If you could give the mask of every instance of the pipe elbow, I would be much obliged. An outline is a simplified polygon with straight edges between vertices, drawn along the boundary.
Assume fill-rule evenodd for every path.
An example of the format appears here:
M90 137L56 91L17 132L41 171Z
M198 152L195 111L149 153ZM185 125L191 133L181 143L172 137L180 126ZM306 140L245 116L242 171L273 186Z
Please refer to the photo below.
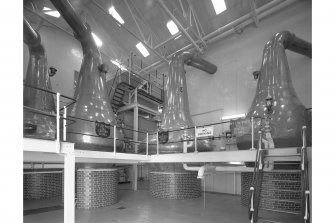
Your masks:
M206 165L202 166L201 166L198 171L198 175L197 178L200 179L204 179L204 174L206 169Z

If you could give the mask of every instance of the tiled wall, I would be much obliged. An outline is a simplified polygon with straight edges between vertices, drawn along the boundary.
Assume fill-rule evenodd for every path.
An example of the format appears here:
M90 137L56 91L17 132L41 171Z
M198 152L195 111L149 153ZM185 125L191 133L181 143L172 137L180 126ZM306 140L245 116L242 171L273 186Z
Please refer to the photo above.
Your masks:
M301 208L301 191L301 181L301 176L299 172L264 172L263 179L261 197L260 206L261 208L270 209L293 212L299 212ZM253 173L248 173L244 172L246 173L242 173L241 184L242 191L241 198L242 205L247 206L249 202L249 191L250 185L252 181Z
M118 199L118 173L117 169L77 169L77 179L76 189L77 199L76 204L78 208L88 209L108 206L117 203Z
M183 173L178 173L156 172L150 172L149 177L149 184L151 195L154 197L168 199L182 199L197 198L201 196L201 184L200 179L197 179L197 172Z
M61 171L53 172L49 171L51 172L28 172L24 173L23 178L24 186L23 184L24 192L24 198L25 200L36 199L46 199L48 198L62 196L63 190L63 172Z

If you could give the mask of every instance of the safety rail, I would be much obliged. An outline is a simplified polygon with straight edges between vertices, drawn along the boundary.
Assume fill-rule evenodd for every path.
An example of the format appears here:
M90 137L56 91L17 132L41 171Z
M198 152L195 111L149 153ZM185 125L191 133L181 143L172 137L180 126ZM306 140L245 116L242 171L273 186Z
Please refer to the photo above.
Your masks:
M302 195L301 210L302 222L305 223L309 223L310 221L310 191L309 187L308 158L307 152L306 133L306 126L302 126L302 142L303 144L301 150L301 178L302 192L301 197Z
M259 135L258 146L256 154L254 169L253 176L250 188L250 194L249 192L250 201L248 207L248 209L249 219L251 223L257 223L258 217L258 209L260 200L261 186L262 177L264 165L264 154L265 150L262 149L262 133L263 132L259 131Z
M56 143L56 151L60 152L60 143L61 139L60 135L60 131L57 131L60 129L61 113L63 109L66 115L66 109L70 106L77 102L76 101L76 100L67 96L63 95L58 92L55 92L45 89L34 86L24 83L23 84L24 86L30 88L34 89L38 91L42 91L56 96L56 111L52 112L48 112L41 110L33 108L27 106L23 106L23 108L26 112L31 113L32 113L44 116L54 117L56 120L56 124L55 131L56 133L54 138L50 138L50 140L54 140ZM60 99L65 99L69 101L64 101ZM61 109L61 104L65 105ZM38 138L38 134L37 136L34 136L34 138Z

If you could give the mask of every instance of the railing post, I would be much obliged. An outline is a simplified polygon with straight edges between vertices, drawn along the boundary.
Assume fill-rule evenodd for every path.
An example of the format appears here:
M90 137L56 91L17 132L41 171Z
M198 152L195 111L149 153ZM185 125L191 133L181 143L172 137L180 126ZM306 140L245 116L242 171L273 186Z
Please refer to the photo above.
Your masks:
M303 126L302 129L302 141L301 156L302 157L301 160L301 170L304 171L305 167L305 162L306 156L305 158L306 142L306 126Z
M149 135L147 131L146 136L146 157L148 157L148 151L149 141L148 137Z
M159 137L158 132L156 133L157 139L157 156L159 153Z
M68 107L64 106L63 121L63 141L66 141L66 129L67 119L66 121L67 115L67 108Z
M308 214L309 216L308 209L308 198L310 193L311 192L307 190L306 192L305 190L305 213L304 217L305 223L308 219Z
M195 144L195 153L197 153L198 152L197 147L197 128L195 125L194 129L195 133L194 141L195 139L194 144L195 142L194 146Z
M256 149L254 147L254 117L251 117L251 133L252 141L251 139L252 143L251 150L252 150Z
M57 152L60 152L60 93L57 92L56 95L56 148Z
M258 147L259 153L259 169L262 170L263 168L263 166L262 161L263 163L262 156L262 132L260 131L258 131L259 135L259 146L258 144L259 149Z
M114 129L113 133L114 131L114 137L113 135L114 139L114 156L116 156L116 125L114 125Z

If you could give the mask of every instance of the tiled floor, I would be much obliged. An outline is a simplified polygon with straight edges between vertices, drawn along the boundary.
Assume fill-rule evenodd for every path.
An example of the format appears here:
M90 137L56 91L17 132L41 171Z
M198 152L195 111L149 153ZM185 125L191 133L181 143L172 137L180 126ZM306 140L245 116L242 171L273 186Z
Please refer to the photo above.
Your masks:
M240 197L236 196L210 193L206 193L204 202L204 196L196 199L182 200L169 200L159 199L151 197L149 192L145 187L139 187L139 191L135 192L129 189L130 185L120 185L119 200L117 204L108 207L91 210L84 210L76 209L76 223L180 223L239 223L248 222L247 208L240 205ZM24 223L58 223L63 222L63 209L36 214L24 216ZM25 210L32 208L37 208L58 205L61 200L54 199L49 201L25 201ZM280 222L288 223L293 222L287 218Z

